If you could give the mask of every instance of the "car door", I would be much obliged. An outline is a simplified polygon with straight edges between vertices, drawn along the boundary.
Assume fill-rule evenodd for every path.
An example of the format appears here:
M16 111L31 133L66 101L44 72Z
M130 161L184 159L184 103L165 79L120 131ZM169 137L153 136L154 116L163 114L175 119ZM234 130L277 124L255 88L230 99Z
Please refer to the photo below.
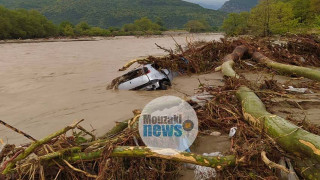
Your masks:
M161 72L156 69L150 65L148 67L149 71L149 73L147 74L150 80L150 81L161 80L167 77Z
M140 87L142 87L146 84L148 84L150 80L149 79L145 72L146 70L143 68L141 68L135 71L141 71L141 75L134 78L125 82L120 84L118 87L118 89L125 90L131 90L136 89Z

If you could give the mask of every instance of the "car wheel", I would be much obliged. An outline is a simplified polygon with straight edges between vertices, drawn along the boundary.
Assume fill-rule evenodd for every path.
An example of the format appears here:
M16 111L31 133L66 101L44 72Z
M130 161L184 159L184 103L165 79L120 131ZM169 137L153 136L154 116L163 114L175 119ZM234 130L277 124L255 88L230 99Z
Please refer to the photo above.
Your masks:
M160 86L159 89L162 90L167 90L170 85L170 82L166 81L161 81L159 82Z

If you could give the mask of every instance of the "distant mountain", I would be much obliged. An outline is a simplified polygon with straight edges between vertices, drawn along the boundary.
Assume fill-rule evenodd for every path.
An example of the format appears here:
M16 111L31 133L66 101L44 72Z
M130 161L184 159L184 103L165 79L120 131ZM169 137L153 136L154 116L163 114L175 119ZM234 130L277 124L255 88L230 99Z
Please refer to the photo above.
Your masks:
M198 4L203 7L209 9L217 10L217 9L221 8L221 6L228 0L185 0L183 1L191 2L197 4Z
M210 4L202 3L198 3L199 5L205 8L210 9L216 10L220 8L222 6L218 4Z
M147 17L153 20L162 20L167 28L180 28L190 20L199 19L204 19L208 21L211 26L220 26L222 23L226 13L222 12L203 8L199 5L179 0L0 0L0 5L3 5L8 8L22 8L39 10L44 15L55 23L59 23L66 20L76 24L82 21L86 21L91 25L106 28L111 26L120 27L124 24L133 22L133 21L142 17Z
M245 11L249 11L254 7L257 5L259 0L228 0L230 1L226 1L223 6L219 9L220 11L229 12L227 13L235 12L237 13Z

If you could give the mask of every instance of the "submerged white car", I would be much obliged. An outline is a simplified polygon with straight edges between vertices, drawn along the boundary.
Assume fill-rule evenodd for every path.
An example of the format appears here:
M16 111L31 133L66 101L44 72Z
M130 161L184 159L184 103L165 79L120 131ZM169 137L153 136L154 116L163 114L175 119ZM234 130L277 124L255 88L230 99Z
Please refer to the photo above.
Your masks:
M157 89L161 90L165 90L170 86L174 75L173 74L170 70L166 69L161 69L154 64L147 64L140 68L133 70L122 76L125 80L118 85L118 89L123 90L157 90Z

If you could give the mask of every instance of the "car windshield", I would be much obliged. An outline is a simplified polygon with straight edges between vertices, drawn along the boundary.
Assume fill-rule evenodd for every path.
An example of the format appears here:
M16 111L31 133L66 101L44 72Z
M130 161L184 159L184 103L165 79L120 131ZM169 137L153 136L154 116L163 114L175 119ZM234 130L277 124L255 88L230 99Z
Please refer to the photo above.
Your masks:
M154 64L151 65L153 68L157 70L160 69L160 66L154 63Z
M123 80L120 82L125 82L129 80L131 80L146 74L150 71L149 70L147 67L142 67L144 68L138 68L140 69L133 70L124 75L123 76Z

